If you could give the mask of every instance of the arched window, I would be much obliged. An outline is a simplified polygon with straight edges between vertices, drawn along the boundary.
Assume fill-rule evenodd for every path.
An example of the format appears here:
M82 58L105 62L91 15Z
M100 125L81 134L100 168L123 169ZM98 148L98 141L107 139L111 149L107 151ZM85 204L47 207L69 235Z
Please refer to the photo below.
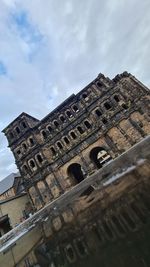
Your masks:
M64 137L64 140L66 144L69 144L70 142L68 138L66 137Z
M73 107L74 112L77 112L75 113L79 112L79 110L77 106L75 104Z
M35 145L34 144L34 141L32 137L30 137L29 140L31 146Z
M19 148L17 151L17 155L20 156L21 154L21 150Z
M111 109L111 107L110 103L106 102L105 101L104 105L107 110Z
M54 124L54 126L57 127L59 126L59 124L55 119Z
M104 86L103 85L103 83L99 81L98 83L97 81L97 86L100 87Z
M49 126L47 128L50 133L51 133L53 129L52 128L49 124Z
M72 113L68 110L66 113L69 118L73 117Z
M25 174L28 172L28 169L27 165L23 165L23 170Z
M87 129L90 129L91 127L91 123L90 125L89 121L85 120L87 121L84 121L84 123Z
M43 159L41 155L39 153L36 157L39 163L41 164L43 161Z
M118 102L120 101L118 95L114 95L114 99L117 103Z
M97 110L96 108L95 113L99 118L102 114L101 111L98 109Z
M58 148L62 150L63 148L63 147L61 143L62 142L57 142L57 144Z
M27 128L27 126L25 122L23 120L22 124L23 128Z
M70 134L73 139L76 139L76 134L72 131Z
M85 100L88 98L87 94L85 93L83 93L82 96Z
M84 129L80 126L78 126L77 129L81 135L82 134L84 133Z
M61 122L64 123L66 120L64 116L62 114L60 117Z
M54 148L54 147L52 147L50 148L53 156L57 155L56 154L56 152Z
M82 182L80 181L84 180L84 173L82 168L81 165L77 163L75 163L71 164L68 168L67 173L68 171L68 176L74 179L74 180L76 184Z
M19 127L16 127L16 131L18 135L20 132L20 131Z
M34 160L31 160L30 159L29 164L32 170L35 170L36 168L36 166Z
M43 139L47 139L47 135L46 131L43 130L41 133L42 133Z
M27 147L26 143L22 143L22 146L25 152L27 149Z
M97 168L101 168L104 164L112 159L110 155L104 148L100 147L96 147L92 149L90 153L90 158L96 166Z

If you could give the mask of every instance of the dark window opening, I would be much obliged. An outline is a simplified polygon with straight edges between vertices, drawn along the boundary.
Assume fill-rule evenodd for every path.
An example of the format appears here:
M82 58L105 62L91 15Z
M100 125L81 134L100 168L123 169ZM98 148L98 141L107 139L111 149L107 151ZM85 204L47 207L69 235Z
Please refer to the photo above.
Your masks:
M68 168L68 176L74 179L76 183L80 183L83 179L84 181L84 175L83 170L80 164L76 163L71 164Z
M69 111L66 112L66 113L69 118L71 118L73 116L71 112Z
M42 135L44 139L47 139L47 135L46 131L42 131Z
M103 124L107 124L107 122L108 122L106 118L103 118L102 120Z
M125 110L128 109L128 106L124 103L123 102L122 106Z
M16 127L16 131L18 135L20 132L20 131L19 127Z
M87 129L90 129L91 127L91 123L90 125L89 121L84 121L84 123Z
M138 124L140 128L144 128L142 127L144 126L142 122L139 121Z
M9 135L12 140L14 137L13 133L11 132L10 131Z
M112 157L110 155L104 148L100 147L96 147L92 149L90 153L90 158L99 170L99 168L100 168L106 163L112 159Z
M114 98L115 101L118 102L120 101L118 95L115 95Z
M104 86L103 85L103 83L99 81L98 83L97 81L97 86L100 87Z
M79 110L77 106L75 105L74 104L73 109L76 113L80 111Z
M41 155L39 154L38 153L37 158L38 162L41 163L43 162L43 159Z
M126 222L129 226L131 229L135 229L136 226L134 222L130 217L128 213L125 211L124 212L123 210L122 215Z
M107 102L105 102L104 105L107 110L111 109L111 105Z
M95 112L98 117L100 117L102 114L100 110L98 109L96 109Z
M33 138L29 138L30 145L33 146L34 145L34 141Z
M33 160L32 160L29 162L32 169L35 168L35 164Z
M78 126L77 129L81 135L82 134L85 132L83 128L80 126Z
M24 150L27 150L27 146L24 142L22 145L22 146Z
M82 97L85 99L88 97L86 93L83 93Z
M112 217L112 221L118 230L121 234L125 234L125 231L123 227L117 217L113 216Z
M25 122L22 122L22 124L23 128L27 128L27 126Z
M64 123L66 120L64 116L60 116L60 120Z
M68 138L66 137L64 137L64 140L66 144L69 144L70 142Z
M54 147L52 147L50 148L53 155L55 156L56 155L56 151L55 151Z
M57 127L59 126L59 124L55 119L54 124L54 126Z
M49 126L47 128L50 133L51 133L53 129L51 128L53 127Z
M19 150L17 150L17 154L20 155L21 153L21 151Z
M59 149L63 149L63 147L61 143L59 142L57 142L57 145Z
M76 134L73 132L70 133L70 134L73 139L76 139Z

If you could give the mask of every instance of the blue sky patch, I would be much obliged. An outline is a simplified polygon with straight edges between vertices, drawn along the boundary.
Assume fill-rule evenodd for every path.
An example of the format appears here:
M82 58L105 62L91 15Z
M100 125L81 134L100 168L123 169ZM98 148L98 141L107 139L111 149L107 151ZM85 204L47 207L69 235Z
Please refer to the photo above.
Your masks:
M7 70L6 67L2 61L0 61L0 77L2 75L6 75L7 74Z
M27 12L23 10L11 13L11 17L10 23L11 21L11 26L15 27L21 39L29 45L30 49L30 51L28 55L28 59L31 60L32 60L32 58L36 53L39 48L43 42L44 37L40 32L38 28L33 24L29 17Z

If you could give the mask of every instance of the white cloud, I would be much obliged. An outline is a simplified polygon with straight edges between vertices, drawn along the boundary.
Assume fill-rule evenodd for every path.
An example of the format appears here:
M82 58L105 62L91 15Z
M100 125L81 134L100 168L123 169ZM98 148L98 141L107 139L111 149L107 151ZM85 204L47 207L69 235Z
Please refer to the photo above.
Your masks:
M126 70L133 73L138 78L146 84L150 85L149 69L150 65L149 49L150 43L150 30L149 26L150 22L150 4L149 0L138 1L122 0L100 0L89 0L85 1L73 0L31 0L22 1L20 0L1 0L0 19L0 61L6 69L5 75L0 75L0 105L1 129L23 111L39 118L41 118L72 93L79 90L94 78L101 72L111 77ZM6 147L6 141L3 135L0 135L1 140L0 155L1 159L0 172L0 179L4 176L9 174L10 170L14 170L14 160L10 151Z

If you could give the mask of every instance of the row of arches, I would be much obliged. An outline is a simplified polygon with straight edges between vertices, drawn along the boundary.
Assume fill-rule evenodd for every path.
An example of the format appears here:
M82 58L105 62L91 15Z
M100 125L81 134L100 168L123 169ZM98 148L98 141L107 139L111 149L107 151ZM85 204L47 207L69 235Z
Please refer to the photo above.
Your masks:
M36 171L39 166L40 168L44 161L43 155L41 153L37 153L39 154L36 154L34 158L30 159L29 159L27 164L24 164L22 168L25 175L28 174L29 170L33 171L32 172Z
M29 148L33 147L35 145L35 141L33 137L31 135L28 139L27 137L27 140L21 143L19 147L19 149L18 147L15 151L16 156L19 157L19 158L27 152Z
M112 158L108 151L101 147L94 147L90 152L89 156L91 160L95 167L95 169L99 169L103 167L106 163L110 161ZM70 177L74 180L76 184L79 183L84 180L87 174L86 169L85 171L81 164L77 163L73 163L68 167L67 171L68 177Z
M62 123L66 122L66 117L65 119L64 115L60 115L59 118L59 120L54 120L52 124L51 125L47 125L45 130L42 130L41 132L43 140L46 140L49 136L49 135L53 133L54 129L56 129L56 131L61 124ZM105 111L107 111L115 107L114 102L110 100L106 100L105 102L101 104L101 108L100 110L98 106L95 110L95 114L99 117L103 115ZM115 94L113 97L113 98L116 103L120 103L118 102L122 101L122 107L126 109L127 109L127 105L124 102L122 96ZM67 114L68 119L73 117L73 114L68 109ZM79 109L77 105L74 105L74 112L79 112ZM106 118L103 118L102 121L105 125L107 123ZM85 92L84 94L86 95Z

